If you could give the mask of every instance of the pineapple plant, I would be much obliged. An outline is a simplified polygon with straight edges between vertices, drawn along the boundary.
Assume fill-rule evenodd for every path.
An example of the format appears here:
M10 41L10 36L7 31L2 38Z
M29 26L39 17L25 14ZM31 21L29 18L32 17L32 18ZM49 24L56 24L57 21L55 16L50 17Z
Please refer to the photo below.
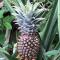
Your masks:
M13 21L15 25L18 25L17 29L19 32L17 39L17 51L19 55L21 60L36 60L37 58L37 54L38 56L39 51L42 52L41 49L41 40L39 34L37 30L38 23L45 19L46 18L43 18L39 16L40 14L41 13L48 10L48 9L45 8L44 5L40 5L40 2L37 2L33 4L32 3L31 4L29 0L27 1L26 5L25 5L19 0L19 6L14 6L14 8L16 12L17 13L13 13L13 15L17 18Z

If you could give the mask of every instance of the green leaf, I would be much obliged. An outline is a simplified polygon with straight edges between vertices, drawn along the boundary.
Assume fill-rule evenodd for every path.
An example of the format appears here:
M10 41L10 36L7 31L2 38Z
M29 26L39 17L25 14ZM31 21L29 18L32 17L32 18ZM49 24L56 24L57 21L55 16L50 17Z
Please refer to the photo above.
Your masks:
M0 43L2 46L5 40L4 39L5 36L3 32L1 30L0 33Z
M13 13L15 13L14 9L12 7L8 1L9 0L4 0L5 5L8 10Z
M15 17L11 15L11 16L4 17L3 20L3 25L4 25L6 29L12 29L11 23L15 18Z
M11 16L4 17L3 19L3 23L7 22L11 23L15 18L12 14Z
M58 25L59 37L59 41L60 39L60 0L58 0Z
M0 18L4 18L3 17L4 10L0 10Z
M5 22L4 25L6 29L12 29L12 27L10 23L9 22Z
M44 56L47 58L51 58L53 55L53 59L51 60L56 60L57 58L60 59L58 58L60 55L60 48L57 50L52 50L44 53Z
M4 53L0 52L0 60L9 60Z
M53 51L49 51L44 54L45 56L49 57L57 55L59 52L58 50L51 50Z
M50 45L54 38L56 33L57 25L57 0L55 0L53 6L50 17L48 21L45 26L44 30L40 33L42 38L45 49L48 50L50 46Z
M10 60L18 60L16 57L11 55L5 54L9 59Z
M46 0L35 0L39 2L44 2Z
M9 54L5 49L0 47L0 52L4 53L9 55Z
M27 2L27 0L20 0L22 1L25 6Z

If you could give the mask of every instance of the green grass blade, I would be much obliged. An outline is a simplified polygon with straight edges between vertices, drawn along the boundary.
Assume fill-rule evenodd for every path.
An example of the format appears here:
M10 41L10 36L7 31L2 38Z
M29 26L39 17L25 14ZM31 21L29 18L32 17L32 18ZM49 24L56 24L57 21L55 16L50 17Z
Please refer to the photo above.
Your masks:
M55 25L56 28L55 23L58 24L56 23L57 17L57 12L56 8L57 4L57 0L55 0L54 3L53 7L50 18L49 19L42 33L43 35L42 34L42 39L44 42L44 46L46 50L49 48L50 44L52 41L54 37L50 36L52 35L55 36L56 31L54 32L53 33L54 29L53 29Z
M59 37L59 41L60 39L60 0L58 0L58 25Z

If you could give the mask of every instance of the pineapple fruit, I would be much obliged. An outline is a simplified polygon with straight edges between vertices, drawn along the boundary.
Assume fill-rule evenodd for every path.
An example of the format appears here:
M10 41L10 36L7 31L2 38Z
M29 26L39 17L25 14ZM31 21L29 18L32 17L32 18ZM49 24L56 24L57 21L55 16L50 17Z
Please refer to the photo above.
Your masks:
M26 60L24 59L30 60L38 58L37 57L38 51L39 53L40 45L39 40L40 40L37 32L32 32L28 33L20 33L22 34L18 37L17 42L17 48L18 52L21 57L21 59Z
M19 34L17 38L17 51L21 60L36 60L37 56L39 52L40 51L41 53L40 49L41 51L41 46L40 42L41 44L40 39L37 29L37 25L40 21L46 19L39 16L40 13L48 10L48 8L47 10L44 6L40 6L40 4L40 3L37 2L33 4L30 3L29 0L28 0L26 5L23 5L22 1L21 3L20 1L20 6L21 7L17 6L18 7L14 6L16 13L13 13L14 16L15 14L16 20L14 20L15 25L19 25L18 26L17 30L19 30ZM39 6L41 7L39 9L38 6Z

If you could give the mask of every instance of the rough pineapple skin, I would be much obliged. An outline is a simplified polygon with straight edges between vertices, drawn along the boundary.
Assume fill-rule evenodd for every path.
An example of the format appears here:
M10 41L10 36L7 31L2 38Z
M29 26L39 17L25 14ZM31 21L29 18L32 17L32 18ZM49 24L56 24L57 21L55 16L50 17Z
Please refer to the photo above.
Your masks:
M21 60L36 60L38 52L40 51L40 45L39 41L40 43L40 39L37 32L32 32L34 33L22 33L18 36L17 41L17 49L20 56Z

